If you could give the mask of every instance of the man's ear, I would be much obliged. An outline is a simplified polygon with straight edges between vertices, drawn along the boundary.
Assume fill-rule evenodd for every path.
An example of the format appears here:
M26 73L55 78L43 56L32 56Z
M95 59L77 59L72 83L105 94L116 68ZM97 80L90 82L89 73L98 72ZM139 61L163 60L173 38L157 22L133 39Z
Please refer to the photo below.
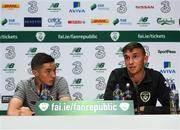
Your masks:
M33 69L32 72L32 73L34 76L38 76L39 74L37 70Z
M148 63L148 58L149 58L146 54L144 57L144 63Z

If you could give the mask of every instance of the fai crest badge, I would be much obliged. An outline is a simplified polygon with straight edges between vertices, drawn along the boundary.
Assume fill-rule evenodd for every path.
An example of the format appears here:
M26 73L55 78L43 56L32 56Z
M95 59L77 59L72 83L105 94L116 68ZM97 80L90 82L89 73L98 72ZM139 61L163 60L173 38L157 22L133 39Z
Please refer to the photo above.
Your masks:
M117 41L119 39L120 35L120 33L118 32L111 32L110 36L113 41Z
M150 92L146 91L144 91L140 93L140 97L143 102L148 102L151 96Z
M41 103L40 102L39 107L41 111L46 111L48 109L49 105L48 103Z
M41 42L44 40L45 36L46 36L44 32L37 32L36 35L36 39Z

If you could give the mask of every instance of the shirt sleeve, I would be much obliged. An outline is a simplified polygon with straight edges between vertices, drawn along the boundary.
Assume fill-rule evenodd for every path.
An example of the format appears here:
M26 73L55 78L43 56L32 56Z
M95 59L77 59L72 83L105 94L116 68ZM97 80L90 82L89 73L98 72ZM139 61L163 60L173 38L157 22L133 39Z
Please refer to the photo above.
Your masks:
M64 77L61 77L59 80L57 85L59 86L59 98L66 96L69 96L70 98L70 94L67 81L66 80Z
M116 81L117 81L114 70L113 70L110 75L108 80L105 92L104 96L104 100L112 100L113 98L113 86L114 86Z
M157 92L158 94L158 100L161 104L161 106L145 106L145 109L144 114L168 114L170 113L169 106L169 96L170 88L167 87L165 83L165 79L163 75L161 73L159 76L158 82L159 81Z
M23 81L21 81L17 84L14 94L13 98L14 97L19 99L23 102L25 99L25 91Z

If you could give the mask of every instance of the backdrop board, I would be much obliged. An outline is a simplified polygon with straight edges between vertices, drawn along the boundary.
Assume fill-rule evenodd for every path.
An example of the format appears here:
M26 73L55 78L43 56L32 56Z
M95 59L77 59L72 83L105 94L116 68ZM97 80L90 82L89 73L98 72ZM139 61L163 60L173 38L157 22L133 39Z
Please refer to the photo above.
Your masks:
M0 111L7 110L7 105L14 92L16 84L23 79L27 79L33 76L31 72L30 63L33 56L39 52L46 52L56 59L57 75L65 77L67 80L73 100L102 100L110 72L115 68L119 68L124 67L124 63L122 53L122 47L129 42L136 41L142 43L149 57L149 61L147 67L156 69L162 73L169 83L174 83L180 92L180 79L179 70L180 62L179 58L180 42L180 12L179 8L180 2L179 0L115 0L78 0L76 1L70 0L0 0L0 18L1 22L0 27L0 67L1 71L0 78Z

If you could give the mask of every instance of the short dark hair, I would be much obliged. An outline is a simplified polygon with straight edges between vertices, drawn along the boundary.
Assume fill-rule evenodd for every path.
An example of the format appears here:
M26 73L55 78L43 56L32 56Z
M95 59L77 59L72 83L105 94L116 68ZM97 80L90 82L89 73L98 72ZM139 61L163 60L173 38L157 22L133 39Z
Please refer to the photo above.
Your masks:
M31 69L34 69L40 67L45 63L50 63L55 61L53 57L45 53L38 53L32 58L31 63Z
M145 50L143 46L143 45L137 42L132 42L128 43L128 44L124 46L122 50L123 54L125 54L125 52L129 50L130 51L131 51L136 48L137 48L141 49L145 56L146 54Z

